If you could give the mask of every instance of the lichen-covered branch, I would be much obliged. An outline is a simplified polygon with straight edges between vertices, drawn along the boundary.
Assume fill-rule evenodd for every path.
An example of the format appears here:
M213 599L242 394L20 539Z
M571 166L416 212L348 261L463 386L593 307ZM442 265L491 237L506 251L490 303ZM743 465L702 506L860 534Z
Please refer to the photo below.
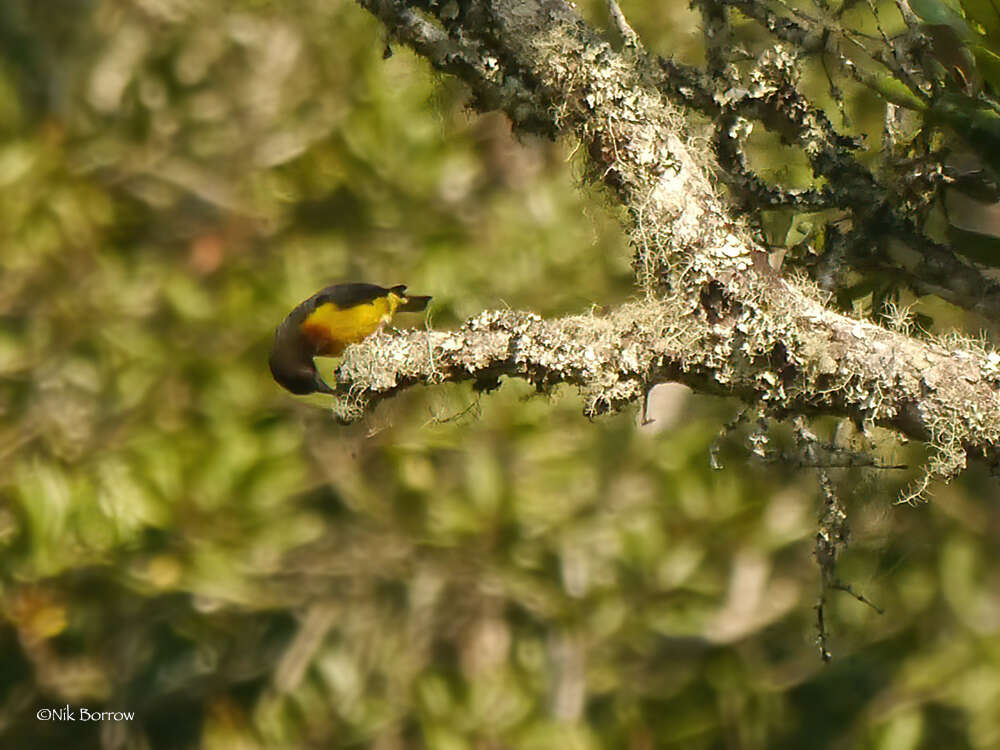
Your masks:
M721 94L713 93L719 86L695 69L661 57L654 77L660 90L677 104L705 114L716 123L715 147L728 185L748 209L784 205L804 210L839 208L849 211L857 230L842 262L849 270L864 270L888 265L892 261L873 251L889 231L896 239L915 250L898 277L918 295L933 294L993 321L1000 321L1000 283L944 246L926 237L904 208L905 200L879 181L859 157L860 140L838 133L824 112L813 104L798 90L798 60L806 55L826 52L822 40L829 31L816 21L809 32L797 21L778 22L778 17L756 0L738 0L729 4L755 18L783 42L764 52L744 79L733 83ZM739 120L762 125L802 151L809 162L815 177L824 181L824 188L795 191L766 184L747 169L739 140L740 129L732 125ZM947 166L914 164L900 179L916 184L927 195L950 185L985 195L984 200L997 200L988 183L955 175Z
M710 151L658 87L655 64L635 45L616 52L561 0L472 0L462 3L435 4L394 0L358 0L386 23L391 34L469 83L476 95L476 107L501 107L519 127L577 137L589 155L590 177L611 189L629 210L637 279L647 299L622 307L607 317L574 317L549 322L527 313L487 312L454 332L427 331L375 337L347 351L336 376L344 417L356 417L364 407L406 386L472 379L488 389L503 375L522 377L543 388L565 382L581 388L590 414L621 408L639 399L652 384L669 380L684 382L701 391L736 396L777 413L843 414L862 424L880 424L932 442L937 451L931 471L947 478L963 468L968 452L995 458L1000 432L1000 357L970 342L933 343L831 311L818 287L798 279L777 277L753 231L731 213L726 199L716 190Z
M622 408L642 398L651 384L666 381L682 382L702 392L733 395L779 413L830 414L845 415L861 425L879 424L917 439L930 440L943 449L940 468L955 471L963 467L966 450L994 459L1000 434L1000 356L969 342L930 344L868 322L847 318L823 308L802 286L773 306L753 305L753 311L719 317L722 301L706 299L698 309L686 309L677 297L625 304L607 316L585 315L546 321L533 313L505 310L484 312L455 331L416 330L376 335L347 350L337 373L341 417L354 420L375 403L409 386L469 381L488 391L504 376L522 378L544 391L561 384L576 386L584 397L586 414L595 416Z

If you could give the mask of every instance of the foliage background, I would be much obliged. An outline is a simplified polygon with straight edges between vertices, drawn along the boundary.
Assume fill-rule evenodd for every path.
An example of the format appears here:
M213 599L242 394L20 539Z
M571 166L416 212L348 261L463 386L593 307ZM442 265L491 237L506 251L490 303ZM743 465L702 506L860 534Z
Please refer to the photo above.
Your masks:
M295 303L339 278L399 283L435 296L431 324L446 328L485 308L508 305L554 316L617 303L632 294L628 251L608 198L580 184L573 145L514 139L503 117L468 113L463 90L400 48L388 60L379 26L351 3L316 0L187 2L183 0L8 0L0 5L0 672L0 744L6 747L206 748L599 748L1000 748L1000 519L995 481L973 468L960 485L939 488L932 504L916 508L891 504L907 474L837 473L854 534L841 575L886 610L882 616L845 595L830 602L834 663L822 665L814 642L819 573L810 554L820 502L814 475L754 463L733 436L723 441L723 470L709 468L710 446L738 405L666 388L654 393L655 424L640 428L633 413L587 423L572 392L539 397L517 382L481 398L462 386L408 394L384 405L361 426L338 427L319 396L296 400L272 384L265 363L272 330ZM625 10L651 49L697 60L697 17L685 9L638 5ZM133 722L39 722L38 708L65 705L137 712ZM858 131L878 115L870 94L857 92ZM759 162L786 164L765 139ZM916 461L920 450L901 446L896 457ZM600 24L595 2L582 8Z

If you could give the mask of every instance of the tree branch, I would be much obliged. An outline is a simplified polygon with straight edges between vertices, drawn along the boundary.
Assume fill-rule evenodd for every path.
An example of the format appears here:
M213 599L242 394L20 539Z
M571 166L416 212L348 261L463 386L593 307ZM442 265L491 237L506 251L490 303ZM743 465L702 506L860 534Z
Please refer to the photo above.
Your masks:
M782 415L792 413L847 415L862 425L885 425L913 437L931 441L937 451L929 469L936 475L950 478L964 467L968 452L995 459L1000 432L1000 357L969 341L928 342L837 313L826 306L823 294L811 282L778 278L766 263L766 252L744 223L730 214L711 177L715 167L703 142L690 134L684 120L647 73L651 63L633 47L617 53L560 0L469 0L449 18L436 17L436 26L400 0L358 0L389 25L391 33L466 80L477 95L477 107L491 101L520 122L549 133L574 135L588 148L591 178L607 185L630 211L636 273L647 300L623 306L608 317L573 317L547 322L530 313L485 312L455 332L427 331L375 336L346 352L336 377L343 416L356 419L363 409L404 387L470 379L484 388L494 387L502 375L522 377L542 388L568 382L582 389L588 415L619 409L641 397L652 384L670 380L684 382L703 392L733 395ZM443 13L441 4L427 5L422 11Z
M345 397L337 408L345 421L355 420L374 404L409 386L471 381L485 391L497 386L502 376L522 378L543 392L563 383L576 386L583 396L588 417L618 410L641 399L652 383L681 382L703 393L735 396L778 413L845 415L861 426L879 424L916 439L932 441L939 450L937 469L954 473L964 467L966 450L996 460L996 445L1000 436L1000 356L971 344L935 345L824 309L800 291L752 322L743 316L716 319L719 306L708 301L698 310L685 309L677 297L625 304L606 317L578 316L546 321L533 313L505 310L484 312L455 331L409 331L375 335L346 351L336 375L339 393Z

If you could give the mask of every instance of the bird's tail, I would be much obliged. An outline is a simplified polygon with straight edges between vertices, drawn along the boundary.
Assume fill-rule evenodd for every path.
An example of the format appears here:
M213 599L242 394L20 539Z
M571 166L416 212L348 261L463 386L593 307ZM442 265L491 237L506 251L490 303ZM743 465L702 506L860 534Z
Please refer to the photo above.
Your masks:
M431 296L408 296L397 308L398 311L407 312L419 312L424 310L432 298Z
M398 312L419 312L424 310L432 298L431 296L418 296L406 295L406 285L401 285L390 288L390 291L402 299L396 309Z

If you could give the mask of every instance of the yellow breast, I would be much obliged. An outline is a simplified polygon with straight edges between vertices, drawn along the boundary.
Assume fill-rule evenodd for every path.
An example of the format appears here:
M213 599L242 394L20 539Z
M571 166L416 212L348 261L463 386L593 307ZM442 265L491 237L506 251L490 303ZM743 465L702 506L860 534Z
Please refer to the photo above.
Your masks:
M315 346L316 354L327 356L337 356L350 344L360 341L375 331L380 325L390 321L401 298L393 294L387 296L376 299L371 302L343 309L331 302L320 305L308 315L301 325L301 330Z

